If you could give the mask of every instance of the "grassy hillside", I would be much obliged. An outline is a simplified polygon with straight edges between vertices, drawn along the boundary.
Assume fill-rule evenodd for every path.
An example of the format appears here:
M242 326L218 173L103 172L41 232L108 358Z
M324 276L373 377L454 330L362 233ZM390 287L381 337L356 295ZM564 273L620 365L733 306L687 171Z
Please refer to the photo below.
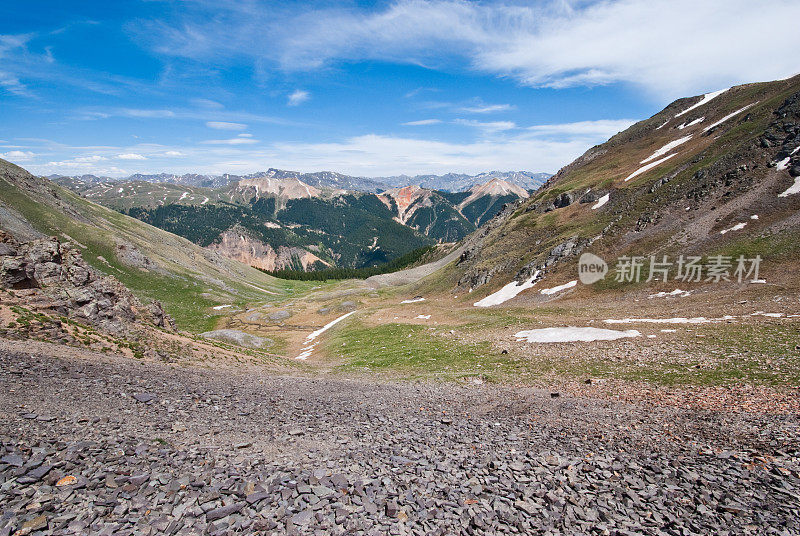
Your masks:
M189 241L87 200L45 179L35 177L17 166L0 159L0 202L4 207L3 229L24 228L26 222L39 233L61 237L77 243L88 263L100 270L116 277L142 298L160 299L182 329L201 331L211 327L215 322L213 306L224 304L237 304L282 298L306 287L309 283L280 281L248 266L219 256L196 245Z

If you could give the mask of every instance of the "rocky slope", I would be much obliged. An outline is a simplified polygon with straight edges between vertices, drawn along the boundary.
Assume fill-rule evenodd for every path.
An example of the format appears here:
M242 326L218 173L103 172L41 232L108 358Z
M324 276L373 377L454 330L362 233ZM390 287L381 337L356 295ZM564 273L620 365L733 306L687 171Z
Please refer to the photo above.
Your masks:
M33 344L25 348L0 341L0 438L0 500L6 513L0 519L1 534L472 534L797 534L800 481L797 416L712 412L580 398L551 398L550 392L418 382L393 383L264 375L262 371L178 367L95 354L73 355L51 345Z
M184 329L202 328L208 325L207 313L212 305L263 298L267 295L280 295L283 291L274 279L252 268L195 245L189 241L89 201L43 178L35 177L23 169L0 159L0 227L21 242L52 236L76 244L79 252L88 265L100 272L113 275L143 300L157 299L163 302L166 309Z
M738 256L762 256L761 275L768 281L796 284L794 276L800 230L798 185L800 172L800 76L785 80L732 87L722 92L677 100L654 116L635 125L590 150L557 173L530 199L511 207L471 237L452 279L461 287L475 289L491 281L490 289L539 273L547 279L538 286L548 287L578 279L577 258L583 251L595 254L609 262L610 276L591 288L579 285L577 290L593 294L609 287L622 288L624 282L613 282L618 256L640 256L647 260L641 270L647 280L650 255L667 256L675 260L681 255L723 255L735 260L728 274L732 276ZM521 299L551 299L560 293L544 296L532 290ZM673 267L672 282L678 269Z
M5 301L13 295L15 305L22 305L35 312L65 317L115 335L126 335L139 324L151 325L172 330L175 328L172 318L165 313L160 302L152 301L146 306L115 278L100 273L84 261L75 245L52 238L38 239L22 243L0 230L0 288L6 291Z

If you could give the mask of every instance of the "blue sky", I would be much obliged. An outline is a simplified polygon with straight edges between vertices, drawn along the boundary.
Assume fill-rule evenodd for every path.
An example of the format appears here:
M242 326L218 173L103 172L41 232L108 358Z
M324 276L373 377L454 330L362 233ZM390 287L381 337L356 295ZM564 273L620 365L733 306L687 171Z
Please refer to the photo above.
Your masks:
M799 2L795 0L722 0L490 1L428 0L300 2L184 0L78 1L7 0L0 4L0 155L37 173L125 175L136 172L246 173L275 167L305 171L330 170L365 176L498 170L554 171L634 121L648 117L677 97L694 95L740 83L781 78L800 72Z

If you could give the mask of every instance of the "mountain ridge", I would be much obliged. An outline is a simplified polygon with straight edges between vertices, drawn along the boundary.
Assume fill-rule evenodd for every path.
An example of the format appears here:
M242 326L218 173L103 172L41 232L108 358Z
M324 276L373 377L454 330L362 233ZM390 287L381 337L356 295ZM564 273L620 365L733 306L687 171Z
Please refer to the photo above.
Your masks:
M779 266L791 261L800 232L800 196L795 195L800 178L800 76L785 80L736 86L708 98L709 94L678 99L653 116L634 125L588 151L550 178L531 198L503 212L466 241L469 246L449 276L459 292L507 283L509 279L523 282L536 275L554 284L576 281L578 256L586 251L610 261L619 256L681 255L760 255L767 261L768 279L786 280ZM592 294L623 285L614 280L614 264L609 278L593 286L578 285L574 291ZM557 298L561 292L545 295L529 291L517 298L523 302Z
M492 179L497 178L516 184L527 190L536 190L552 174L521 171L494 171L484 172L473 175L459 173L388 176L384 177L357 177L330 171L310 172L301 172L269 168L269 170L242 175L228 174L206 174L136 173L126 177L118 178L88 174L74 176L68 175L48 175L48 179L63 185L73 179L93 184L139 181L153 183L170 184L209 188L220 188L242 180L267 179L295 179L320 189L352 190L378 193L386 189L416 184L426 188L450 192L467 191L477 184L482 184Z

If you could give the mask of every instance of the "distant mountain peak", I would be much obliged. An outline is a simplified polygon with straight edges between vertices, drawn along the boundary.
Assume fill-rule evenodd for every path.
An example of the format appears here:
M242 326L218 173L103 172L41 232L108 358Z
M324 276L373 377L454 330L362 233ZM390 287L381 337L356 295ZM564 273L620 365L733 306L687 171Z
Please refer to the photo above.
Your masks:
M253 188L256 198L266 195L272 195L288 199L294 199L320 197L321 191L317 188L307 184L296 177L278 178L269 175L256 178L248 178L240 180L238 184L238 189L246 189Z
M480 196L486 195L498 197L508 195L515 195L525 199L529 197L527 190L515 184L498 177L494 177L482 184L477 184L470 190L474 196Z

